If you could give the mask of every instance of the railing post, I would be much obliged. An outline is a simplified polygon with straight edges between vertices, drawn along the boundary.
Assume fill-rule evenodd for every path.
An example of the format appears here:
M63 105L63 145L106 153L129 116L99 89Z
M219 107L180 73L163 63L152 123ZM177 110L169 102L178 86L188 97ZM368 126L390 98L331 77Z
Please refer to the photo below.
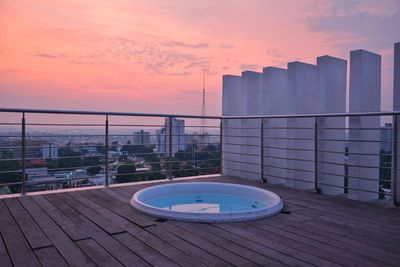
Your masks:
M398 190L399 186L398 175L398 156L399 158L398 151L398 145L399 147L398 141L399 143L398 136L399 132L398 131L398 122L399 118L398 115L393 115L393 133L392 154L392 202L394 206L399 207L400 207L400 203L398 200Z
M261 175L261 180L263 183L267 183L267 180L264 175L264 120L265 119L261 118L260 133L260 153Z
M314 117L315 121L314 122L314 188L316 193L321 193L321 190L318 185L319 181L319 177L318 172L319 174L318 157L318 117Z
M109 122L108 115L106 115L105 126L105 186L108 187L109 185Z
M168 135L169 141L169 177L168 177L171 181L172 179L172 159L173 153L172 149L173 135L173 125L172 123L173 119L172 117L168 117L169 119L169 126L168 124L169 130L169 137Z
M221 117L220 122L220 134L219 132L220 138L220 174L223 175L223 155L222 151L223 147L223 120Z
M21 158L22 162L21 163L22 171L22 175L21 194L24 195L26 194L26 129L25 112L23 112L22 115L22 120L21 127L22 125L21 138Z

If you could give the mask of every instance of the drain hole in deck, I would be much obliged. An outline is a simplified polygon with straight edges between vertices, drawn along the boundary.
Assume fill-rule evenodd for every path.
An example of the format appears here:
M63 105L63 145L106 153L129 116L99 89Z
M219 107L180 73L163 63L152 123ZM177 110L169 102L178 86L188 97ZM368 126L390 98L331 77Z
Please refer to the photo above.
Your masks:
M159 218L154 221L156 222L162 222L160 223L167 221L167 219Z
M284 214L291 214L291 211L286 210L282 210L281 213Z

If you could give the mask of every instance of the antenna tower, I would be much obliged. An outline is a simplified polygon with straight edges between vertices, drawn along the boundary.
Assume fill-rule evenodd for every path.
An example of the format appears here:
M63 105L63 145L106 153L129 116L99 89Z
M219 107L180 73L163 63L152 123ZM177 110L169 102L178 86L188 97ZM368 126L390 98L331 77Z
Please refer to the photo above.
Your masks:
M206 115L206 111L205 94L205 70L203 70L203 81L202 98L202 111L201 115L204 116ZM201 136L204 136L205 134L206 121L204 117L201 120L201 127L200 132Z

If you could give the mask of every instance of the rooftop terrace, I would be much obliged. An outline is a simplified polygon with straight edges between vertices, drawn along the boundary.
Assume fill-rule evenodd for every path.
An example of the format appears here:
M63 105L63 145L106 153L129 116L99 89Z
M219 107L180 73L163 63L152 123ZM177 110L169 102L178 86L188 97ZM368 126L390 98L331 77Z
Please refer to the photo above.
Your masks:
M378 203L366 203L273 185L242 179L216 175L189 180L194 181L205 180L223 182L242 183L269 189L279 194L285 203L284 212L271 218L245 223L213 224L205 224L158 220L139 213L130 207L129 200L134 192L155 183L111 186L107 188L87 188L82 190L57 193L49 193L0 199L0 266L175 266L255 266L259 265L270 266L395 266L399 266L400 258L400 210Z

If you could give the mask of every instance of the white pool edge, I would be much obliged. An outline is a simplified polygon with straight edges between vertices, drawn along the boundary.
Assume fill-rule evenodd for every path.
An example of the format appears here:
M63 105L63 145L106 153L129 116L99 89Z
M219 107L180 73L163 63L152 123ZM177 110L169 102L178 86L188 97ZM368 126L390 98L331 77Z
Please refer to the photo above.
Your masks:
M187 183L165 184L146 188L139 191L134 194L130 201L130 205L137 210L145 214L158 218L173 220L193 222L215 223L232 222L239 222L256 220L270 217L280 213L283 207L283 201L278 195L270 191L261 188L244 185L226 183L208 182L191 182ZM139 200L140 195L145 192L163 187L185 186L192 186L197 184L204 186L215 185L229 187L229 186L242 188L248 190L253 190L259 193L261 192L274 200L274 205L263 208L241 212L208 213L199 213L176 211L167 210L149 205Z

